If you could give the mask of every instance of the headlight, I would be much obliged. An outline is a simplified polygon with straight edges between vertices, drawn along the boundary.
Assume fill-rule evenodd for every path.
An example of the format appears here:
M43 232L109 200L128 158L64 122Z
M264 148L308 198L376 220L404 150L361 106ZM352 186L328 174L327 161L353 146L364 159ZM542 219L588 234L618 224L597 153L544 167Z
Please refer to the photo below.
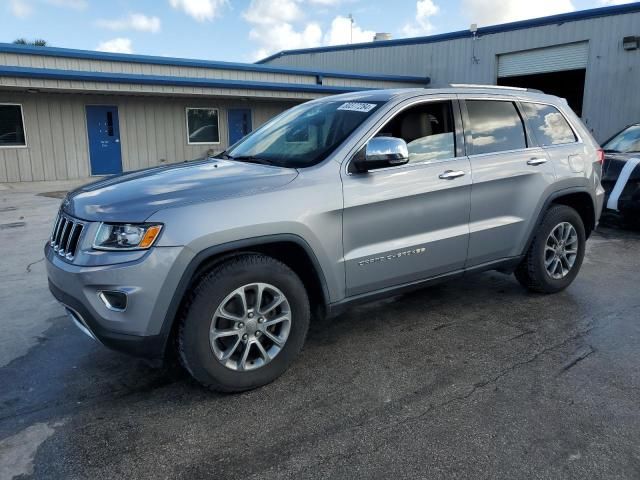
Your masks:
M100 250L126 250L147 249L152 246L159 234L162 228L162 224L114 224L102 223L98 229L93 244L93 248Z

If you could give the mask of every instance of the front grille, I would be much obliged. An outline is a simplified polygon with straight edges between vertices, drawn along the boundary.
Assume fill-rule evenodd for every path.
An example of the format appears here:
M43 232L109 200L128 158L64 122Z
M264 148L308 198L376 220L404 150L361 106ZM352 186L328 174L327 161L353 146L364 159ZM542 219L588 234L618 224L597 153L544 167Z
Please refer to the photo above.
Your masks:
M73 260L76 254L79 243L85 224L82 222L67 215L60 211L56 220L54 226L50 239L50 245L57 254L68 260Z

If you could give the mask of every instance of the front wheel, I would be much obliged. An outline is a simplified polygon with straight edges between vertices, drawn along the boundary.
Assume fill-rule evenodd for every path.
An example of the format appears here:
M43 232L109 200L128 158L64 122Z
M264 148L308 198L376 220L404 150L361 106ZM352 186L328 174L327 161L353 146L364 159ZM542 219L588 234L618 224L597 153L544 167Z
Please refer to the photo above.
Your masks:
M287 266L271 257L255 254L245 254L227 261L216 267L202 279L194 291L181 320L178 341L179 352L182 363L195 379L212 390L234 392L252 389L272 381L284 372L302 348L310 321L309 301L304 286L296 274Z
M522 285L533 291L541 293L556 293L566 288L573 282L579 271L584 257L586 240L584 225L581 217L573 208L563 205L554 205L546 213L536 232L531 245L525 257L515 272L515 276Z

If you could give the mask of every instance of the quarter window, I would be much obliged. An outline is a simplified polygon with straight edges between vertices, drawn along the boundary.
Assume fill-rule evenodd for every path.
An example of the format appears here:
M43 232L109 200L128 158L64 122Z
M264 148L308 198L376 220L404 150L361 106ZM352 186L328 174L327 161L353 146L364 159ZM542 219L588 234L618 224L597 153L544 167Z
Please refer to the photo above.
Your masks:
M218 110L214 108L187 108L187 132L189 144L216 144L220 142L219 131Z
M25 133L22 110L22 106L14 104L0 104L0 147L15 147L26 146Z
M398 114L381 129L377 136L390 136L404 139L407 144L409 153L409 163L427 163L455 157L455 129L450 101L442 102L428 102L407 109Z
M573 131L563 115L553 106L535 103L528 103L524 102L522 106L537 139L541 146L545 146L572 143L577 140Z
M481 154L504 151L523 149L527 146L523 122L513 102L492 100L467 100L466 104L470 123L470 128L472 139L472 154Z

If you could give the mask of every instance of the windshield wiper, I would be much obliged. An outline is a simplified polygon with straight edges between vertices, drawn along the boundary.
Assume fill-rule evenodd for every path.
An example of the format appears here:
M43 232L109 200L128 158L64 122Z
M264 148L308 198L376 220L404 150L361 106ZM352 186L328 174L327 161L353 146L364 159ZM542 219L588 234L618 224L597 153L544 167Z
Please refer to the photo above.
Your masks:
M613 149L604 149L603 151L606 153L621 153L620 151Z
M227 158L233 160L250 163L262 164L263 165L274 165L274 163L266 159L254 156L241 156L233 157L235 156L226 155Z

